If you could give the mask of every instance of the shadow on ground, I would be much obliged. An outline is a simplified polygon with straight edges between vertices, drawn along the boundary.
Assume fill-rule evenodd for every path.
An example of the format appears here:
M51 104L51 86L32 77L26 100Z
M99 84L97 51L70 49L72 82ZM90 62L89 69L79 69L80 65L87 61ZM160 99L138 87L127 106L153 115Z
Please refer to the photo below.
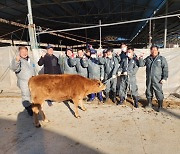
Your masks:
M14 121L5 119L0 119L0 124L1 128L0 135L1 140L0 145L1 153L6 154L10 154L14 153L19 154L57 154L66 154L74 154L78 153L95 154L101 153L99 151L91 148L86 145L79 142L66 136L65 134L61 134L50 131L45 128L40 128L38 129L33 126L33 118L28 116L26 112L20 112L17 118L17 122L15 119Z

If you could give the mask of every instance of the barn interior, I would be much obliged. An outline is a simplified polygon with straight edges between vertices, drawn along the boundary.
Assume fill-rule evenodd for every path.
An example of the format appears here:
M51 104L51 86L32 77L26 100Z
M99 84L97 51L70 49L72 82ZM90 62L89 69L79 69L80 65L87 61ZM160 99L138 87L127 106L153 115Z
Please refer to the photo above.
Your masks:
M146 48L154 43L160 47L172 47L179 46L180 40L180 0L129 0L52 0L31 0L31 6L32 16L37 43L37 48L42 48L48 44L54 44L57 48L57 50L63 49L70 45L73 48L86 48L86 44L92 44L94 48L105 48L109 46L115 48L119 48L122 42L137 48ZM23 44L27 45L31 44L29 36L28 24L32 24L28 16L28 4L26 0L1 0L0 5L0 46L15 45ZM91 28L91 26L96 26L95 28ZM53 33L49 32L53 30Z
M180 0L0 0L0 154L180 154L180 149L180 76ZM83 101L87 111L83 111L79 106L78 110L81 117L78 119L74 117L74 105L72 101L52 102L44 101L43 109L46 114L48 120L45 122L40 118L41 129L34 126L34 118L30 117L22 104L22 94L20 89L17 85L17 78L16 74L12 69L12 60L18 57L19 53L18 46L28 46L29 56L32 60L36 75L43 72L43 67L38 65L39 59L46 50L48 43L54 47L54 54L57 58L65 56L64 52L68 46L75 51L82 49L86 49L88 44L92 45L98 52L103 50L108 47L112 47L115 54L121 50L120 47L122 43L134 47L136 56L144 55L144 58L150 55L150 46L155 45L160 46L159 53L167 59L169 74L167 81L163 85L163 89L164 97L163 108L161 112L157 112L158 106L158 100L154 97L152 101L153 108L146 108L148 104L145 94L146 90L146 67L139 67L136 76L136 80L138 88L139 108L134 107L130 83L127 89L124 103L121 105L117 105L111 101L103 103L96 98L91 102L86 101L88 97ZM74 88L67 81L67 86L71 92L77 91L81 94L81 91ZM43 79L39 86L46 85L50 92L49 84L44 83ZM59 92L65 93L62 87ZM40 89L37 98L43 91ZM72 81L78 82L73 77ZM57 88L55 92L52 89L56 96ZM80 80L78 86L82 84ZM115 97L119 101L120 97Z

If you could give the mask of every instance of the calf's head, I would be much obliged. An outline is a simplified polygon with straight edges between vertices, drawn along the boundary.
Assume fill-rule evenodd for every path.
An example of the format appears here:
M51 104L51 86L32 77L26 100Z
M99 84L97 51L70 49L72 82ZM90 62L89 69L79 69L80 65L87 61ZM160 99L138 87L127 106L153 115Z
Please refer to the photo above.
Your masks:
M91 80L93 81L89 88L90 93L97 93L101 91L106 89L106 87L101 81L97 80Z

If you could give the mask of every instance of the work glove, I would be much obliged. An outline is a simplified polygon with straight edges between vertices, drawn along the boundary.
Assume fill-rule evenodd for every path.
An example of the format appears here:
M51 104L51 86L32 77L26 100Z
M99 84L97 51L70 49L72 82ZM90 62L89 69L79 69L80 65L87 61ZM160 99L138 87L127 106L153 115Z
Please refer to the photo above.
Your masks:
M162 84L166 83L166 80L163 79L159 82Z
M115 79L116 77L116 75L112 75L112 78Z
M123 72L123 75L127 76L129 74L127 72Z

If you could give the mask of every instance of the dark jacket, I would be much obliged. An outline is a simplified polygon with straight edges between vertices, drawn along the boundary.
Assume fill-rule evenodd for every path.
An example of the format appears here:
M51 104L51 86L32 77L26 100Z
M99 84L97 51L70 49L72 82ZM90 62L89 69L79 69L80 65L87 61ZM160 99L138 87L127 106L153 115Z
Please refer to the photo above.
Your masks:
M126 59L126 52L122 51L121 52L120 54L115 56L117 59L119 63L120 65L122 61L125 57Z
M125 57L126 59L126 52L122 51L121 51L120 55L120 59L123 60Z
M44 55L46 56L40 58L38 62L39 67L40 66L44 65L44 74L58 74L62 73L60 71L60 67L58 63L58 59L57 57L53 55L51 56L48 54Z

